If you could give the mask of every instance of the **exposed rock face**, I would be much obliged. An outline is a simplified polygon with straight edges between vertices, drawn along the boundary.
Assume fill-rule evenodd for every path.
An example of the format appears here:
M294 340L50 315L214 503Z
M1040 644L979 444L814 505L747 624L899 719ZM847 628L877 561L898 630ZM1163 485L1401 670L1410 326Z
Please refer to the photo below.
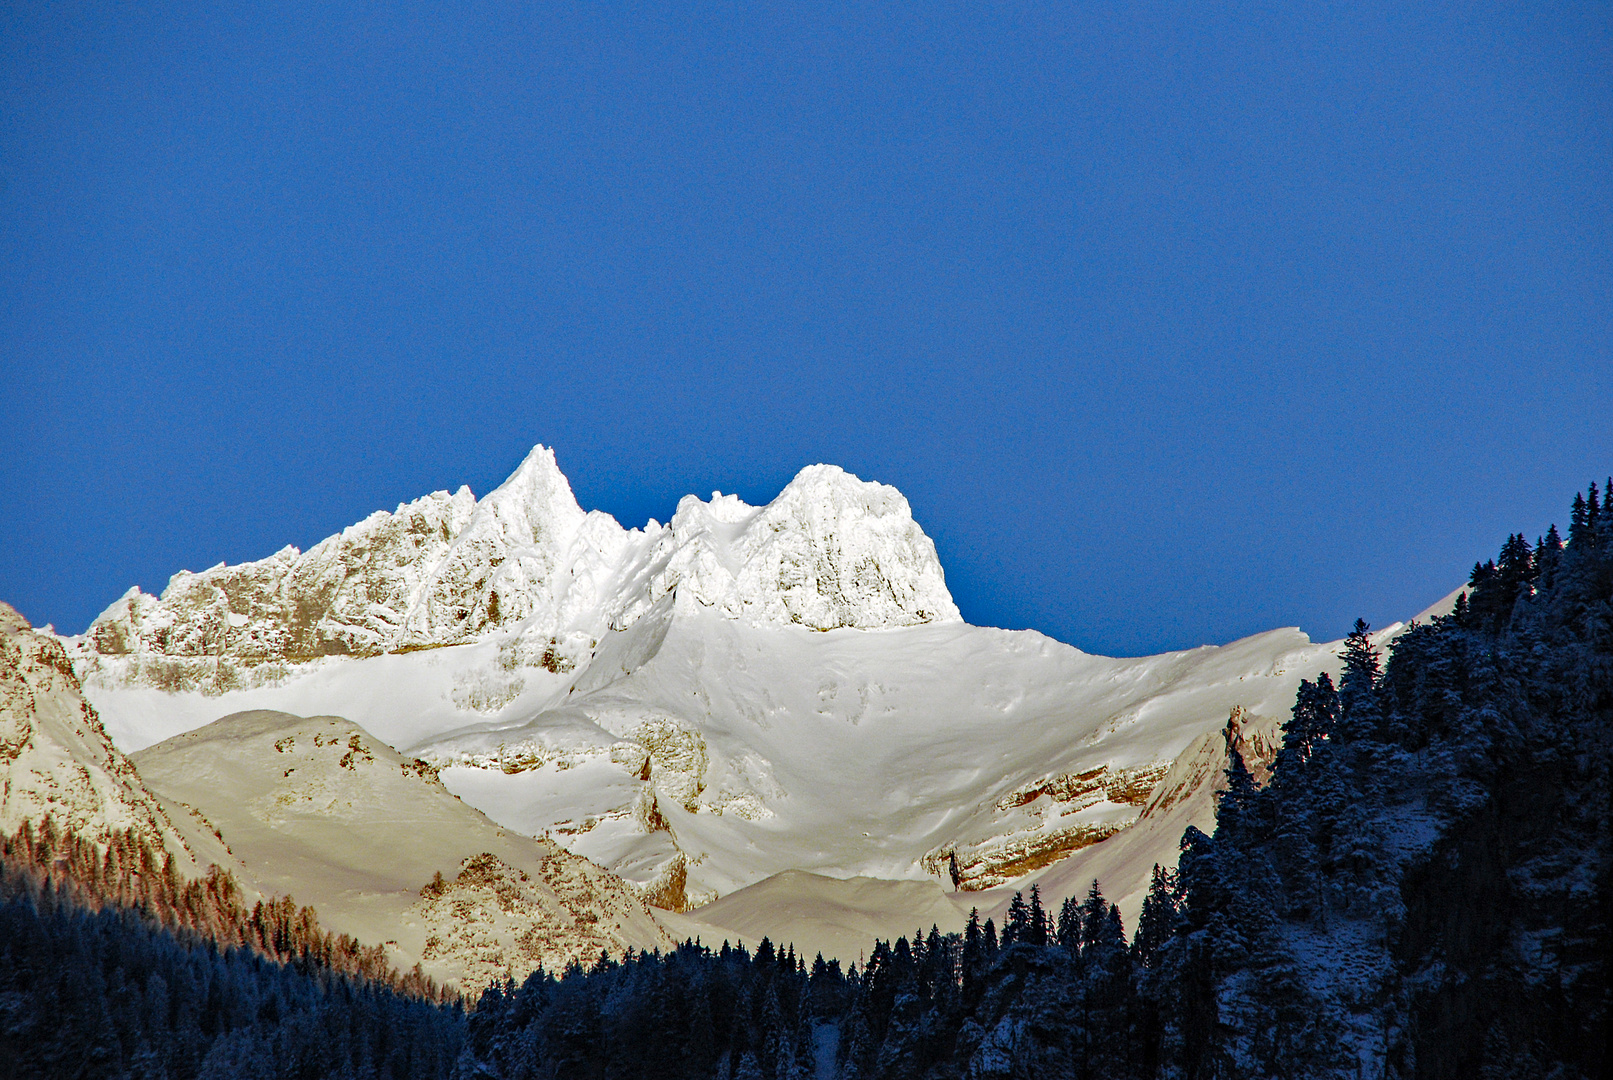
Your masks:
M11 833L27 821L37 825L49 816L58 828L103 845L114 831L131 831L156 850L166 850L180 857L182 868L195 864L190 852L158 800L147 791L129 760L111 744L94 710L86 702L61 644L54 638L33 631L25 619L8 606L0 602L0 832Z
M609 628L624 629L670 593L755 623L803 625L815 629L886 627L959 620L931 542L914 521L906 499L892 487L862 481L833 466L808 466L766 508L751 508L733 496L683 500L671 525L628 530L604 513L582 511L550 450L539 445L506 482L478 503L467 488L438 492L371 516L303 553L289 546L261 561L176 574L159 598L133 588L98 617L75 649L83 676L114 685L139 684L212 693L278 684L310 662L333 656L365 656L471 642L508 628L536 645L551 673L587 664L588 650ZM496 687L469 688L466 703L492 711L520 689L514 676Z
M1062 773L1024 784L1000 798L995 805L1000 824L991 836L971 842L954 842L928 852L920 862L926 871L947 879L955 857L959 873L959 889L971 891L993 888L1052 864L1081 849L1106 839L1135 823L1142 815L1141 808L1170 767L1166 762L1138 768L1099 767L1075 773Z
M1056 863L1070 855L1142 823L1165 818L1178 808L1190 803L1212 821L1215 796L1226 788L1226 773L1232 748L1242 754L1256 784L1264 785L1281 744L1281 723L1277 718L1254 716L1242 707L1234 707L1223 730L1198 737L1175 760L1127 770L1104 767L1053 776L1018 787L995 803L1003 823L1000 832L981 841L952 843L929 851L921 860L926 871L946 880L952 856L957 858L962 891L993 888ZM1169 866L1174 860L1175 850L1168 850L1157 861ZM1179 827L1169 839L1173 845L1181 832Z
M621 880L589 862L557 848L549 854L536 875L511 866L487 851L465 859L454 879L436 878L421 890L419 901L411 911L428 929L423 961L450 963L463 970L462 985L479 986L509 978L519 982L539 966L557 974L574 961L588 966L605 951L620 958L628 948L669 947L676 943L663 930L652 943L624 927L620 912L644 906L635 892Z
M133 588L94 621L86 637L95 652L105 656L146 655L174 658L228 658L249 666L267 661L301 661L327 655L374 655L402 642L405 624L431 572L444 558L476 506L468 488L453 495L441 491L398 507L394 513L378 512L303 553L289 546L265 559L236 566L219 565L199 573L183 571L173 577L159 600Z
M1263 786L1270 779L1270 769L1281 746L1282 722L1279 718L1255 716L1240 707L1232 709L1226 726L1220 732L1204 734L1182 752L1154 789L1143 809L1144 816L1161 816L1195 797L1213 806L1213 796L1226 789L1226 772L1232 748L1238 750L1257 785Z

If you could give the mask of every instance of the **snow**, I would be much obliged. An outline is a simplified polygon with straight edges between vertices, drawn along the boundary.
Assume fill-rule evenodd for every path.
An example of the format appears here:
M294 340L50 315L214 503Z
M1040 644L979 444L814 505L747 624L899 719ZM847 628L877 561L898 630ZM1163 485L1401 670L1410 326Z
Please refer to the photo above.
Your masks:
M448 789L512 834L548 838L643 885L684 867L690 904L733 898L722 916L740 929L760 927L745 904L777 905L778 890L748 891L768 881L811 882L821 910L797 920L814 933L873 915L873 895L909 904L908 886L939 890L954 852L971 888L947 910L996 910L1016 888L1040 879L1049 898L1083 891L1095 875L1132 922L1153 862L1173 863L1183 826L1209 823L1219 732L1235 707L1271 726L1287 715L1300 679L1337 669L1338 643L1315 643L1295 628L1161 656L1120 659L1089 655L1038 633L968 626L958 617L932 544L899 492L826 465L808 466L764 508L725 495L683 498L671 523L630 530L578 506L550 450L538 446L509 480L481 501L441 492L364 522L300 556L290 548L261 563L178 576L160 600L131 592L69 647L114 741L137 750L245 709L344 717L389 746L436 764ZM308 635L287 613L337 596L318 616L319 641L353 641L355 656L252 653L259 645ZM1181 768L1184 800L1153 810L1124 791L1125 781ZM836 900L821 879L876 879L894 886ZM209 655L167 652L162 642L209 642ZM363 587L383 599L362 612L349 601ZM317 596L297 592L301 581L323 582Z
M933 544L913 520L907 500L893 487L863 482L834 466L820 464L804 468L769 506L756 511L735 497L714 492L710 504L685 496L670 524L677 552L666 568L663 590L681 582L697 603L762 624L795 623L823 631L840 627L875 628L962 620L945 585Z
M505 482L478 503L465 487L452 495L442 491L371 517L303 553L290 546L259 562L175 574L159 599L133 588L98 617L82 639L72 639L85 681L217 694L238 688L260 689L299 677L304 666L325 655L372 656L392 650L469 643L517 626L527 636L600 638L608 628L624 629L668 594L757 623L796 623L821 630L844 626L869 628L959 620L934 551L899 492L826 465L807 466L768 507L752 508L732 496L682 500L671 525L625 530L609 515L581 510L550 449L539 445Z
M786 871L684 915L661 915L669 930L681 939L695 936L711 946L727 940L754 948L765 935L782 947L790 946L809 963L816 954L862 964L875 939L890 940L935 926L944 932L960 932L980 895L968 893L948 894L932 881L893 881L862 877L839 879L798 871Z

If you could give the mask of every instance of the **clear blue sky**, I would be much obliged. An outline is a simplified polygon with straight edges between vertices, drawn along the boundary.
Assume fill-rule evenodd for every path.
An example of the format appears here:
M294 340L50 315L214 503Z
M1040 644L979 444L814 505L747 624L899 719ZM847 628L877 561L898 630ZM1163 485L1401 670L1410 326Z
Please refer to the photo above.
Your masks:
M489 4L8 4L0 18L0 496L0 595L36 622L75 632L132 583L157 591L172 572L308 545L379 508L462 482L485 494L539 441L554 445L582 503L632 524L668 516L680 494L721 489L763 503L802 465L823 460L901 488L938 546L960 607L972 622L1038 629L1092 651L1133 654L1221 641L1282 624L1336 638L1358 614L1380 625L1437 599L1513 531L1561 523L1572 491L1613 470L1613 45L1608 4L1425 4L581 5Z

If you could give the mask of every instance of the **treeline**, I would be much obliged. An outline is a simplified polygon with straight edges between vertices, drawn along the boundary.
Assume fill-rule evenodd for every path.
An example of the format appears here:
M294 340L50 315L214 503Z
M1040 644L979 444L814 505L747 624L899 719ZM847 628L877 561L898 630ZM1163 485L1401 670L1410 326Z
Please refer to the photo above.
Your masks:
M134 913L155 927L188 931L221 948L245 947L272 961L292 964L305 973L328 971L382 985L401 994L441 1003L455 997L423 975L419 967L400 973L388 963L382 946L365 946L349 935L323 931L315 910L286 897L256 901L248 908L232 875L214 866L201 878L186 878L177 872L173 855L154 848L133 831L115 831L103 846L59 828L47 816L37 830L27 821L12 835L0 837L0 900L28 894L39 904L48 889L52 906L66 905L91 911L114 908Z
M754 954L725 942L718 951L689 941L671 953L630 954L618 964L605 957L589 971L575 965L558 977L538 971L520 986L490 987L470 1018L468 1039L456 1077L640 1077L664 1080L906 1076L1130 1076L1150 1068L1143 1047L1158 1042L1158 1024L1140 990L1139 974L1153 958L1143 940L1128 946L1119 915L1094 886L1084 901L1066 900L1056 917L1043 909L1038 891L1015 899L1002 930L973 916L963 934L922 933L876 944L862 969L817 957L809 969L791 948L779 952L765 937Z
M36 897L25 890L0 904L0 1072L8 1077L152 1080L306 1078L446 1078L458 1055L465 1025L462 1010L399 994L383 985L316 967L304 971L241 947L222 949L193 931L159 926L132 909L108 907L97 912L65 900L47 885Z
M1051 918L1036 897L1016 901L1002 934L973 920L964 935L921 934L877 947L862 971L816 962L808 972L788 951L684 948L490 990L473 1013L459 1077L863 1078L1036 1077L1126 1078L1365 1077L1598 1077L1613 1067L1608 1004L1613 914L1610 765L1613 761L1613 505L1594 485L1574 502L1566 544L1553 528L1533 544L1513 535L1497 559L1479 565L1454 613L1400 635L1386 666L1361 622L1347 640L1341 678L1302 682L1268 785L1257 788L1234 745L1213 836L1189 829L1176 874L1157 869L1132 941L1097 889Z

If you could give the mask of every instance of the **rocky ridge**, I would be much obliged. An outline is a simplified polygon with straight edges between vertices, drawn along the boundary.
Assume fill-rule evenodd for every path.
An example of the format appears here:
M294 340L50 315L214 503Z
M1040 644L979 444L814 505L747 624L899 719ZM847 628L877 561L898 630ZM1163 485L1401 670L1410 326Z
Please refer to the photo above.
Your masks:
M70 642L85 680L210 693L273 685L330 657L363 657L479 641L496 634L514 635L522 662L572 670L587 665L591 649L608 629L624 630L667 595L760 624L797 624L816 629L889 627L959 620L932 544L913 520L906 499L892 487L866 482L827 464L807 467L767 507L750 507L734 496L684 497L671 523L626 530L607 514L580 509L549 448L537 446L506 482L478 502L467 488L439 492L373 515L303 552L289 546L260 561L176 574L158 598L133 588L101 614L82 637Z
M62 645L54 637L34 631L24 618L7 605L0 603L0 833L10 834L27 822L37 827L50 817L55 827L103 845L116 833L129 832L154 850L174 854L181 870L199 871L198 859L158 799L147 790L128 758L113 745L94 710L85 699Z

